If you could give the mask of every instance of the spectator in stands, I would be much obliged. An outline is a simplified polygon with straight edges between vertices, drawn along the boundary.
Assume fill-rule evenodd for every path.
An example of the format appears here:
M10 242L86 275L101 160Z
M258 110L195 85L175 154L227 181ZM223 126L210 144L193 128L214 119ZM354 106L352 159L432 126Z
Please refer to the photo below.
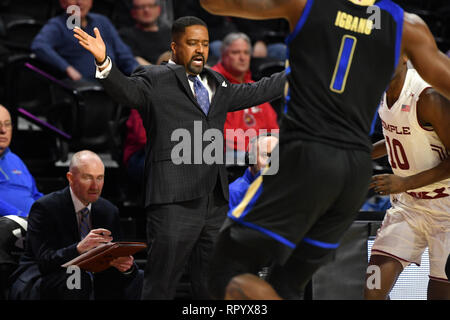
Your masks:
M15 215L23 217L27 217L33 203L43 195L38 190L34 179L21 159L9 149L12 136L12 123L10 113L4 106L0 104L0 216Z
M75 273L68 273L61 265L94 248L104 243L120 240L120 224L118 208L108 201L100 197L103 188L105 168L103 163L98 155L86 150L75 153L72 157L67 175L69 186L61 190L52 193L36 201L32 207L28 220L28 229L26 240L25 252L22 256L18 268L12 276L13 283L11 287L10 298L24 300L33 299L67 299L86 300L92 297L96 299L139 299L142 287L143 273L139 271L132 256L117 258L110 263L110 267L104 271L93 274L81 270L78 280L71 282L74 286L78 281L78 286L72 289L67 284L70 276Z
M152 64L156 64L158 57L164 52L170 50L171 36L170 37L171 32L170 27L159 23L159 19L161 12L160 0L133 0L133 6L131 10L131 16L136 22L135 26L121 29L119 33L125 43L129 45L136 59L141 65Z
M277 134L268 133L259 135L253 138L249 144L249 148L247 154L247 163L249 166L244 173L244 175L238 178L229 185L229 205L230 209L235 208L241 201L243 199L248 188L260 175L261 170L269 163L271 154L277 144L279 139Z
M163 52L158 58L156 62L157 65L159 65L163 63L168 63L168 62L171 58L172 54L171 50L170 50Z
M233 17L232 20L235 26L242 32L248 35L253 46L252 58L266 58L272 60L286 61L286 46L284 41L289 32L289 27L285 19L254 20L238 18Z
M39 199L42 195L37 188L34 179L21 159L9 149L12 136L12 123L10 113L4 106L0 104L0 300L6 299L6 295L8 287L8 279L17 266L20 254L23 250L23 240L27 227L26 219L31 207L35 200Z
M198 0L176 0L174 7L174 15L175 19L184 16L195 16L203 20L208 26L210 40L209 49L209 61L208 65L214 65L220 58L220 50L222 39L228 34L232 32L237 32L239 31L230 18L211 14L202 8Z
M278 130L277 115L269 103L263 104L239 111L228 113L224 127L226 147L226 152L234 154L232 158L239 160L244 159L244 154L248 147L248 141L260 133L261 130ZM246 83L253 82L250 70L250 62L252 49L250 40L246 34L242 33L231 33L223 39L221 51L221 60L212 69L220 73L232 83ZM231 130L242 129L242 131L234 131L234 135L228 135L227 130ZM245 141L245 144L239 142ZM243 137L245 134L247 138ZM241 172L237 174L240 176Z
M126 168L127 174L131 181L139 185L143 183L145 152L145 145L147 141L146 131L145 130L142 119L139 113L136 109L132 109L126 124L127 132L124 144L123 157L123 162ZM171 57L171 51L166 51L159 56L156 64L167 63Z
M127 172L127 174L131 181L139 185L143 184L143 179L145 155L145 145L147 140L146 133L141 116L136 109L132 109L129 117L126 123L127 133L124 145L123 161Z
M49 20L44 26L32 42L31 49L36 55L38 59L54 67L64 73L72 80L77 81L82 79L87 80L91 80L95 79L95 67L92 63L92 56L80 46L77 39L73 37L73 32L69 27L73 28L70 24L75 20L75 15L71 16L66 12L67 8L72 5L79 6L81 26L80 27L88 33L94 35L93 28L96 27L101 31L103 38L109 49L108 56L114 61L121 71L127 74L131 74L138 65L130 49L121 39L115 28L108 18L103 15L89 12L93 4L93 0L60 0L60 5L64 9L65 13Z

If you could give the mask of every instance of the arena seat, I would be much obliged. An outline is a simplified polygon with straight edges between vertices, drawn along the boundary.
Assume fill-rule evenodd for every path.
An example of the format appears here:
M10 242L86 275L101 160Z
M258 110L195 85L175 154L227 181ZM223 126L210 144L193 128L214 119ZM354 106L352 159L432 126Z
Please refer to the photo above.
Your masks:
M72 139L67 147L67 152L76 151L83 149L88 149L98 153L110 153L112 144L111 141L109 122L114 119L119 109L117 104L108 96L100 85L93 83L85 83L77 82L72 84L73 86L71 91L65 90L70 99L63 99L70 102L68 113L64 119L60 118L59 127L71 135ZM61 161L65 161L66 154Z
M6 99L5 103L14 110L21 107L35 114L44 116L51 107L52 103L50 88L50 83L43 78L42 75L27 66L32 65L34 66L39 64L34 54L15 54L8 58L3 75L6 88Z
M0 41L1 44L17 53L19 52L28 53L30 52L30 46L35 36L39 32L43 25L43 23L39 21L32 18L23 17L19 17L15 16L17 17L2 18L0 36L1 36Z
M33 19L43 22L47 21L51 17L53 16L56 5L59 7L59 0L0 0L0 10L5 14L18 14L25 15Z

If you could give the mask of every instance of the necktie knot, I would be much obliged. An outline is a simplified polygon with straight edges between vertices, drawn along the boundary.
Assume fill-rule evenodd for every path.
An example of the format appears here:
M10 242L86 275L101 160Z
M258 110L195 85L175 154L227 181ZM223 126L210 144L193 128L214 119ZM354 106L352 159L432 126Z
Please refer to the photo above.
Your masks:
M195 83L196 80L199 81L198 77L193 75L188 75L188 79L193 82Z
M205 114L207 115L209 111L210 103L209 98L209 94L207 90L197 76L192 75L188 75L188 79L193 82L194 86L194 90L196 97L198 103Z
M80 211L81 216L84 218L86 218L89 213L89 209L90 208L86 207L81 210Z

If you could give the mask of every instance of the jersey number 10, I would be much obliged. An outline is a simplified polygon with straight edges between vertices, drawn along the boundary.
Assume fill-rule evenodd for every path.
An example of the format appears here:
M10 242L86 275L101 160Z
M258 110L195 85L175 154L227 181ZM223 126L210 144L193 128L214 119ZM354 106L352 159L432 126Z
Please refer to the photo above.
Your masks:
M387 135L386 138L386 143L389 150L389 156L391 167L394 169L398 168L402 170L408 170L410 167L408 160L406 156L406 153L400 141L394 138L392 140L392 144L390 139ZM400 159L399 152L401 156L401 158Z

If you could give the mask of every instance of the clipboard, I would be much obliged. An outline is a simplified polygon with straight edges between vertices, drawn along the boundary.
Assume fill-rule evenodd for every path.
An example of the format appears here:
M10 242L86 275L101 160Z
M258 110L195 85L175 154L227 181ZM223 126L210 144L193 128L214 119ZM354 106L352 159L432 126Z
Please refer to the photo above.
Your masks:
M62 267L66 268L70 266L77 266L84 270L92 272L100 272L105 270L110 267L110 262L119 257L123 257L132 255L148 247L144 242L111 242L109 243L103 244L84 253L62 265Z

